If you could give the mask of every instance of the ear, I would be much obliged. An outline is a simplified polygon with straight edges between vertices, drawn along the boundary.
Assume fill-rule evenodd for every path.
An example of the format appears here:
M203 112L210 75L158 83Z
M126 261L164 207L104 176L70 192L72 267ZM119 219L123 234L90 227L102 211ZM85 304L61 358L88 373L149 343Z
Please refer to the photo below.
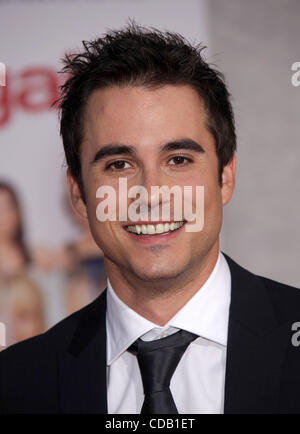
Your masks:
M80 190L78 183L75 179L71 173L69 169L67 169L67 182L72 204L74 208L79 215L84 218L87 218L87 211L85 203L83 202Z
M222 202L223 206L227 204L230 200L232 196L234 188L235 183L236 163L236 156L234 153L234 155L230 161L226 166L224 166L222 174L222 188L221 186Z

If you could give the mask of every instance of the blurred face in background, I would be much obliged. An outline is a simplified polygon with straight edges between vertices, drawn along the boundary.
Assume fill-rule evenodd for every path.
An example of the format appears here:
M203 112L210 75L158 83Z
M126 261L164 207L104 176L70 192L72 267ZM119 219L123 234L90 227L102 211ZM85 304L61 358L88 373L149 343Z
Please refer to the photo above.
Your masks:
M0 189L0 241L13 241L18 230L20 222L19 210L18 210L14 199L9 191L4 189Z
M43 332L45 327L44 322L44 310L41 295L37 287L26 277L20 276L22 277L17 277L12 280L9 290L9 312L11 331L14 342L18 342L39 334Z

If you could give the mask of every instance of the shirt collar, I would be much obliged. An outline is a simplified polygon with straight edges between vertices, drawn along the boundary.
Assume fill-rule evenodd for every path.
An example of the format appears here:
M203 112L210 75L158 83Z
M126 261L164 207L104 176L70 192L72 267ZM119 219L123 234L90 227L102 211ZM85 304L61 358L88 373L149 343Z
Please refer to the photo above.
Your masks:
M181 329L194 333L204 338L225 346L227 345L227 338L229 311L231 288L231 277L229 267L223 254L219 252L218 259L214 268L208 279L205 283L197 292L176 314L163 328L146 319L137 313L120 300L114 291L110 283L109 279L107 279L107 313L106 317L107 337L107 364L109 365L125 351L134 342L140 337L146 334L145 339L150 339L150 334L154 338L159 334L171 327L171 332Z

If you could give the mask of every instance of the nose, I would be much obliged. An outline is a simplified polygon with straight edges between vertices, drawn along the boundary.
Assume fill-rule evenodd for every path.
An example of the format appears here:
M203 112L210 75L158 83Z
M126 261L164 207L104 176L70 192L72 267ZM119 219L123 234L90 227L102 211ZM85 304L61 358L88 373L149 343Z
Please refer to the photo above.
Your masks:
M161 196L157 193L157 189L152 187L159 187L163 185L166 180L159 168L151 166L153 167L146 167L142 173L141 180L141 185L145 188L147 192L148 202L148 207L150 210L151 204L155 203L160 204L162 199L158 196Z
M140 186L143 190L140 202L141 204L141 220L143 215L148 216L147 220L157 221L161 218L169 220L170 216L170 210L172 206L171 204L172 200L169 195L165 193L165 188L169 188L170 180L167 174L163 171L161 167L156 165L148 160L148 164L144 165L143 169L140 174L139 180ZM162 186L165 186L164 193L160 190Z

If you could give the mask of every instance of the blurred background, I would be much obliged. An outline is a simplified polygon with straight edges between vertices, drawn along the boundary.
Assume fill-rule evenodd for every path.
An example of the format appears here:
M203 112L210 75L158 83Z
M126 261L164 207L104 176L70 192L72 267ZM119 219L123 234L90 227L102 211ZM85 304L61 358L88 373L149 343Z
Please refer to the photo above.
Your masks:
M125 26L129 18L134 18L138 24L179 32L193 42L202 42L207 45L206 58L224 72L232 96L236 119L238 139L236 191L231 203L224 208L224 222L221 237L222 249L241 265L256 273L295 286L300 287L300 232L299 228L300 164L300 87L292 85L292 65L300 60L300 2L295 0L190 0L186 2L179 0L39 0L0 0L0 61L6 65L6 86L0 87L0 322L6 325L6 343L0 335L0 348L42 332L66 316L93 300L107 286L102 254L91 238L86 222L76 216L69 202L66 186L64 154L59 134L59 124L56 110L50 107L58 95L58 87L64 78L56 72L62 67L60 61L64 53L81 48L81 41L101 36L105 31Z

